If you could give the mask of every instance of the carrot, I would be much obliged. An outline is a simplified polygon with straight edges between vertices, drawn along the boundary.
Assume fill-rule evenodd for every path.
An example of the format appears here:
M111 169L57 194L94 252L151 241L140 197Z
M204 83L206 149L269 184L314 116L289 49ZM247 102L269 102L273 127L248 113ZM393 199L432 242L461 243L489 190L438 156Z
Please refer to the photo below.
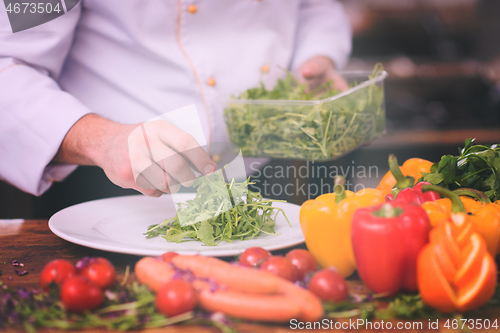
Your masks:
M286 297L281 295L268 295L245 293L232 290L217 290L213 292L209 290L202 290L199 294L199 300L200 306L206 310L214 312L221 312L225 314L239 318L251 320L274 322L284 322L300 316L301 309L297 304Z
M172 263L176 266L184 270L190 270L196 276L202 278L209 278L218 284L224 286L228 289L244 292L264 294L273 294L278 292L279 285L281 284L283 279L269 273L246 267L235 266L221 260L215 258L209 257L185 255L180 255L172 258Z
M137 279L140 283L145 284L152 290L156 292L166 283L170 281L175 274L175 270L167 263L156 259L151 257L145 257L138 261L135 266L135 274Z
M319 298L307 290L297 286L290 282L285 279L279 286L279 292L285 296L285 297L299 305L301 309L301 314L299 318L305 321L316 321L322 318L323 314L323 306Z

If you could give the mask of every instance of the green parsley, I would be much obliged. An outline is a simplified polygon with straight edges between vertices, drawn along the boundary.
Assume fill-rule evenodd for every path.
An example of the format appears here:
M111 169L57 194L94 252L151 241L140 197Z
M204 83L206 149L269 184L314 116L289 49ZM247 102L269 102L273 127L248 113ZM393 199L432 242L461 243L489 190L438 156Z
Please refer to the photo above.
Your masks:
M433 164L429 173L423 173L423 177L419 180L427 181L435 185L440 185L452 190L463 188L472 188L484 192L489 198L492 201L500 200L500 147L497 143L491 146L481 145L473 145L474 139L466 139L464 148L459 149L459 156L447 155L443 156L439 162Z

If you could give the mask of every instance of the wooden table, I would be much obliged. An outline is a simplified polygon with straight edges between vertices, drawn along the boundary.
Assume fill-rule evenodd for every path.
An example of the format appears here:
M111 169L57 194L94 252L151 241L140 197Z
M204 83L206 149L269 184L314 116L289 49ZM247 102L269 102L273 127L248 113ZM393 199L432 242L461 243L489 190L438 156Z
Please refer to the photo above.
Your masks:
M92 249L73 244L59 238L50 231L46 220L26 220L18 227L8 227L0 221L0 271L1 269L0 281L9 286L16 287L38 288L39 275L43 267L48 261L58 258L66 259L75 263L84 256L97 256L107 258L115 265L119 281L124 278L125 269L128 264L132 269L140 257L131 255L119 254ZM252 332L275 333L294 332L298 331L290 329L288 325L272 325L240 324L237 328L241 333ZM200 332L219 332L218 328L208 327L179 325L158 329L150 329L142 331L147 333L166 332L174 333L181 332L185 333ZM491 308L473 315L481 319L497 319L500 326L500 308ZM14 272L15 267L10 264L14 258L25 264L24 268L30 273L23 276L17 276ZM423 321L423 330L404 330L414 332L427 332L448 331L442 327L444 319L440 323L440 330L428 329L428 321ZM8 329L1 332L6 333L24 332L23 330ZM356 332L381 332L381 330L372 330L356 330ZM107 332L103 329L81 331L83 332ZM38 331L42 333L57 332L57 330L47 330ZM135 278L132 271L129 281ZM481 332L486 330L471 330L475 332Z

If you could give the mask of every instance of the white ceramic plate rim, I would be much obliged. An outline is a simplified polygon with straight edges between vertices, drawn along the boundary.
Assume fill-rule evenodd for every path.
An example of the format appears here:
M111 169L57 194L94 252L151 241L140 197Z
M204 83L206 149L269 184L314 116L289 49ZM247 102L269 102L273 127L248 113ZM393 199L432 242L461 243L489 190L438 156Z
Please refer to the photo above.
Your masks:
M49 220L49 228L57 236L72 243L95 249L119 253L146 256L157 256L169 251L173 251L182 254L197 254L209 256L234 256L240 254L248 247L259 246L271 251L289 247L303 243L304 239L299 222L299 214L300 206L289 203L273 203L273 205L284 210L293 227L289 227L282 214L278 214L276 229L280 234L276 236L266 235L261 235L249 240L225 243L212 247L205 246L201 247L201 242L192 241L178 244L167 242L161 238L163 246L147 246L140 239L138 244L128 244L126 239L118 241L103 234L100 229L108 223L118 223L119 219L138 219L141 215L146 219L155 215L161 219L149 224L160 223L164 219L175 215L174 205L167 194L159 198L153 198L140 195L133 195L90 201L68 207L54 214ZM176 195L186 195L186 200L193 197L194 193L181 193ZM142 230L145 232L146 224ZM139 235L146 240L145 236Z

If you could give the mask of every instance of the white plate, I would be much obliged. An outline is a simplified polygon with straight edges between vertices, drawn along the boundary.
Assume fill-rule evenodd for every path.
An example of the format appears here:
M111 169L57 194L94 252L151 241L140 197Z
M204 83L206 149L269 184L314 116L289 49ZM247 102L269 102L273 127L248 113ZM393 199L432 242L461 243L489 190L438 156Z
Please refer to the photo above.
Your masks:
M241 241L223 242L216 246L204 246L201 242L192 240L179 243L168 242L162 237L147 239L143 234L150 225L161 223L167 218L175 216L175 209L171 198L167 195L157 198L148 197L140 195L134 195L91 201L79 204L63 209L52 216L49 221L49 227L54 234L70 242L92 248L108 251L135 255L156 256L169 251L173 251L183 254L197 254L209 256L235 256L250 247L262 247L268 250L275 250L285 248L302 243L304 239L299 222L299 216L300 206L289 203L273 203L273 206L283 208L292 226L291 228L281 213L277 217L275 229L277 236L262 234L252 239ZM185 195L187 200L193 197L194 193L179 193L178 196Z

